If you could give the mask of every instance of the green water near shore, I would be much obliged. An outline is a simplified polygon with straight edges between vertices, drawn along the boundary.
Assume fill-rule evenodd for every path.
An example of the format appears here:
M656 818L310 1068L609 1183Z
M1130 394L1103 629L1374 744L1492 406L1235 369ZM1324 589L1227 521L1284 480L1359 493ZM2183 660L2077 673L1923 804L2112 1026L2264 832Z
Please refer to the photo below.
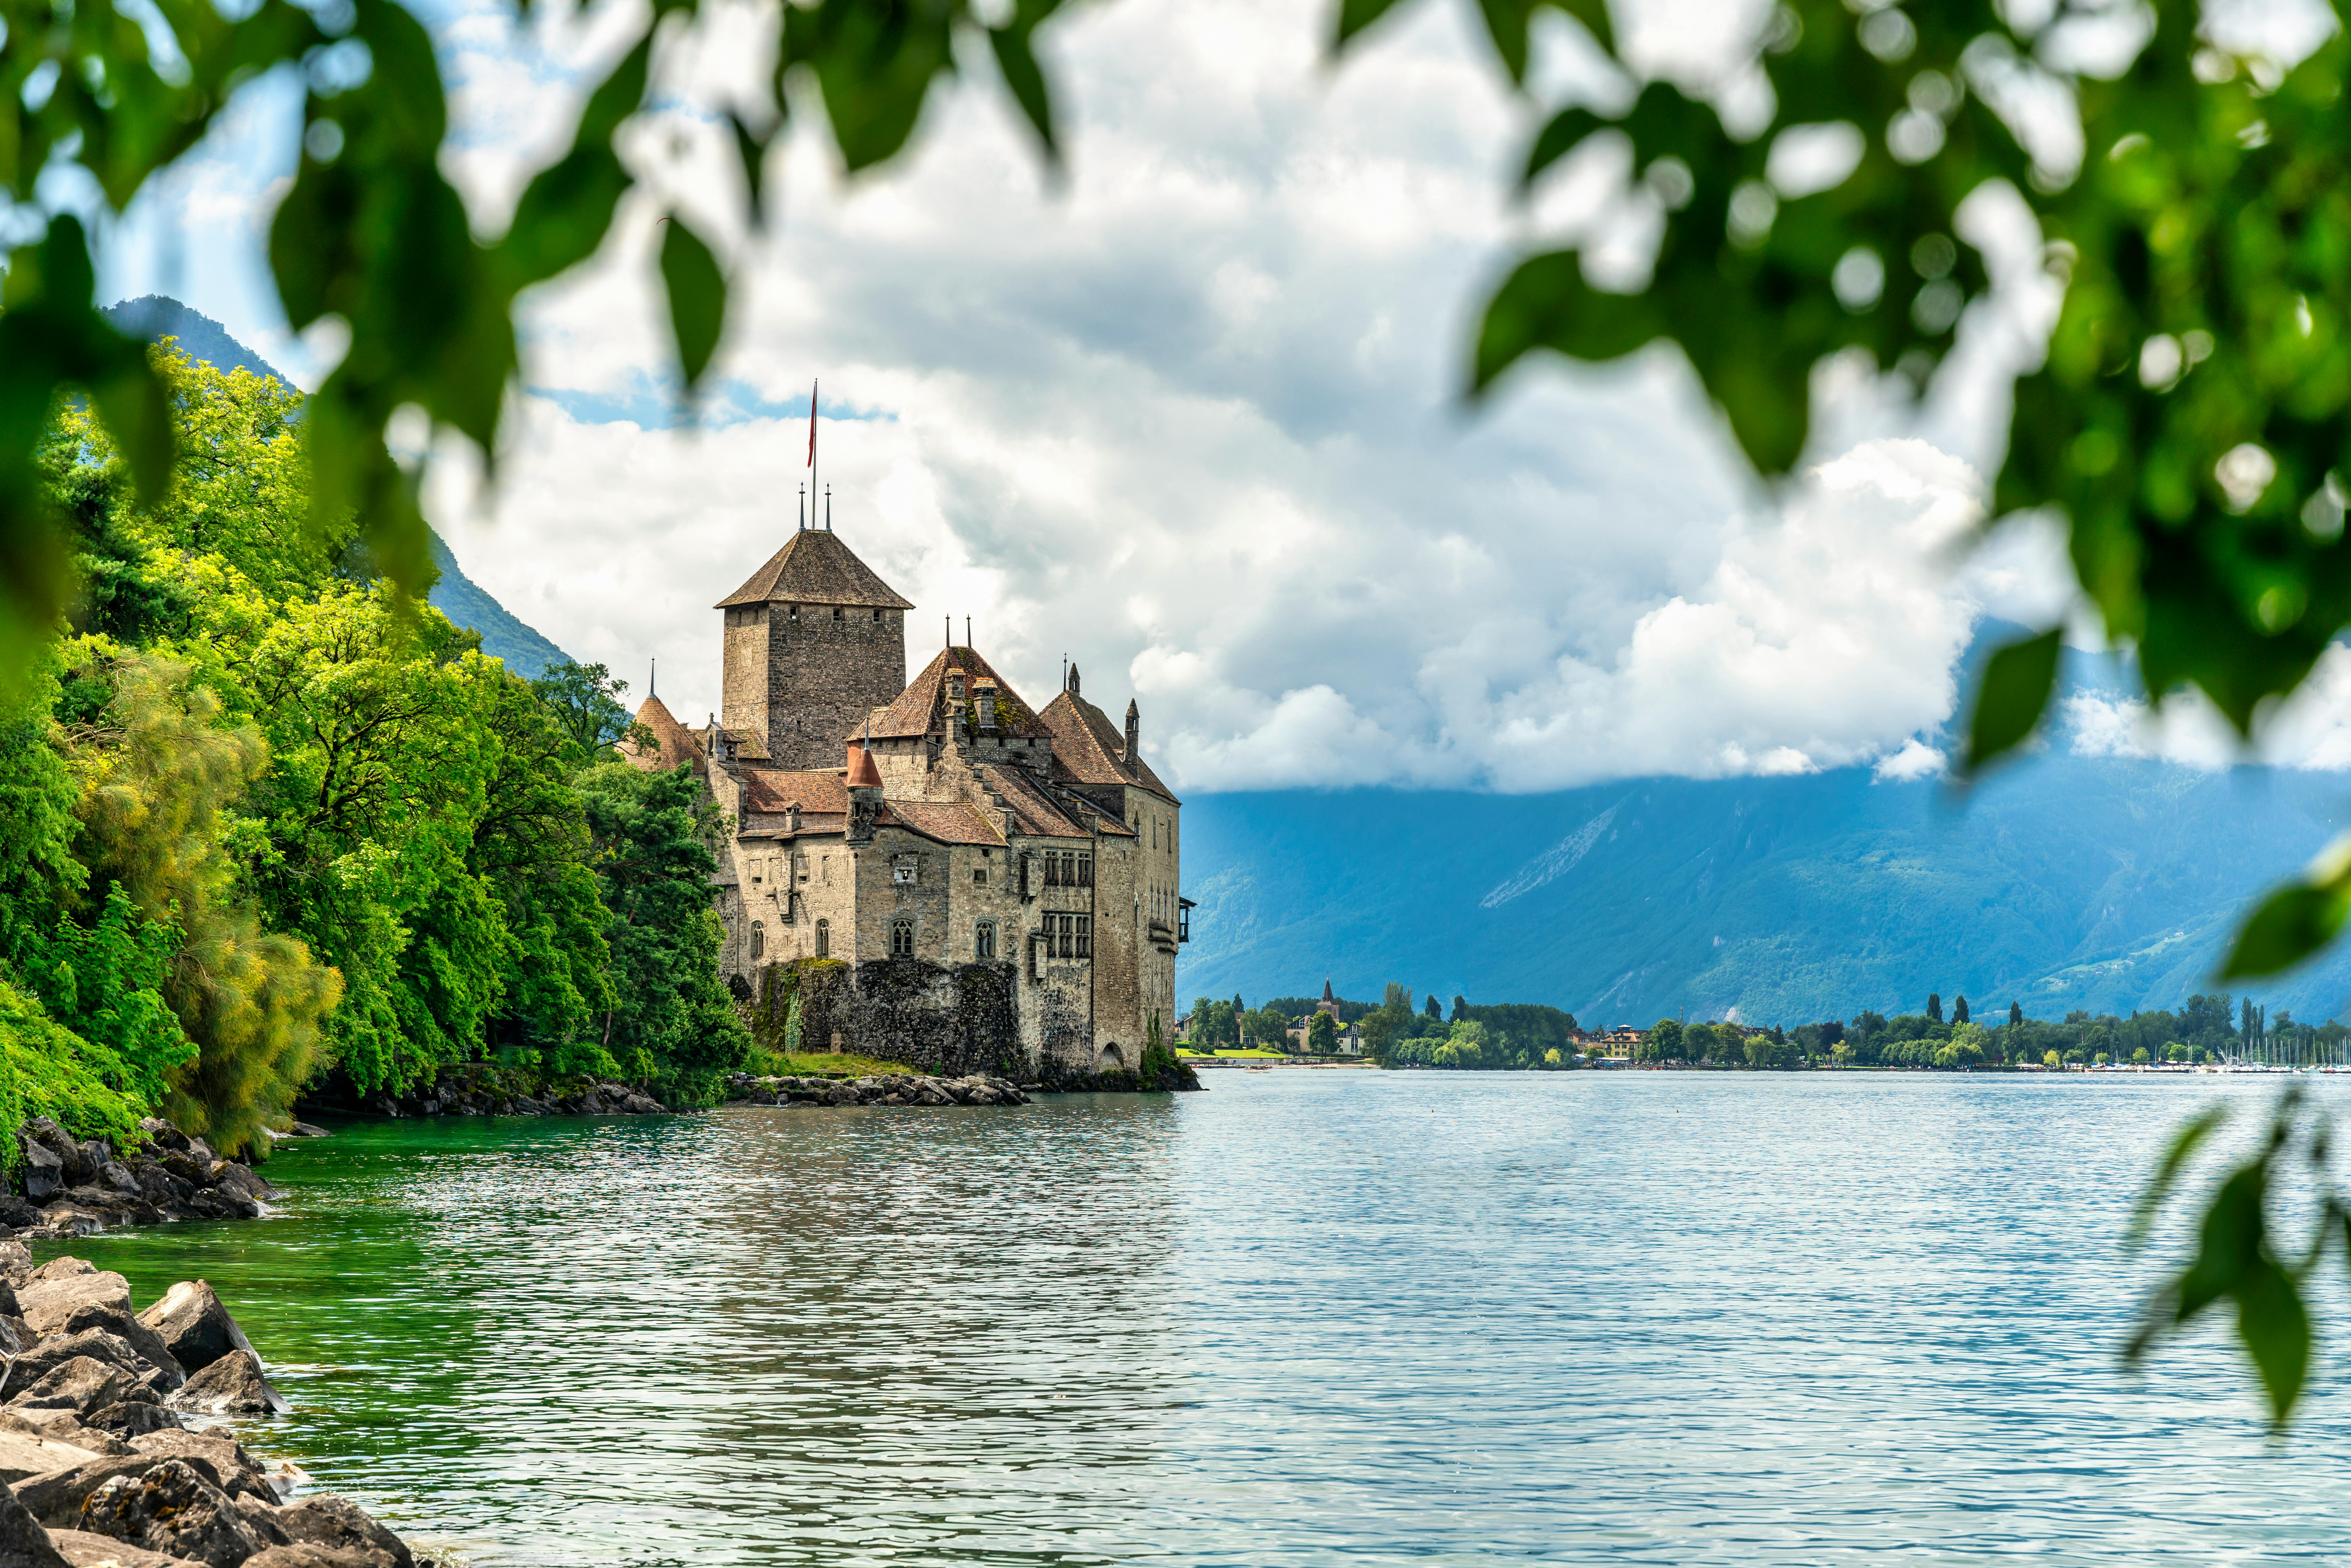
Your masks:
M2203 1334L2133 1379L2116 1360L2143 1286L2113 1247L2155 1149L2191 1109L2216 1097L2265 1104L2267 1084L1896 1075L1297 1073L1216 1075L1206 1095L1049 1097L1023 1110L731 1110L695 1118L374 1122L283 1149L268 1169L287 1197L271 1218L89 1238L69 1249L129 1275L142 1303L180 1278L209 1278L244 1322L297 1411L244 1435L381 1513L418 1542L484 1565L1172 1563L1221 1568L1537 1562L1765 1564L2336 1562L2351 1556L2351 1418L2337 1354L2292 1439L2271 1444L2232 1350Z

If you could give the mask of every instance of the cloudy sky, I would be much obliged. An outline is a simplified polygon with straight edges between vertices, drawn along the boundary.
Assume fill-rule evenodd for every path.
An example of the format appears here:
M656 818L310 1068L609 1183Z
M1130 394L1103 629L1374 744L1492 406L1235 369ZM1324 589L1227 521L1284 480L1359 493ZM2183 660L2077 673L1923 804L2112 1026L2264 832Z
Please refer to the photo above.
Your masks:
M908 599L914 664L951 614L1040 703L1073 657L1105 707L1138 697L1152 754L1185 790L1369 782L1538 790L1620 775L1780 772L1866 763L1890 778L1930 773L1958 696L1954 665L1985 613L2043 623L2066 610L2053 539L2016 528L1970 551L1999 367L2024 350L2034 299L1974 319L1944 397L1913 419L1852 392L1802 485L1781 496L1757 489L1678 359L1666 352L1598 372L1533 367L1474 410L1459 397L1475 307L1510 257L1541 238L1583 231L1637 258L1643 225L1595 160L1516 208L1505 183L1541 103L1604 88L1564 25L1546 38L1531 99L1509 96L1458 0L1421 0L1335 69L1322 57L1329 0L1114 0L1081 8L1050 37L1070 155L1052 180L980 58L930 106L914 154L854 183L805 112L769 172L782 222L755 241L732 218L737 183L711 124L680 113L642 130L638 162L735 244L733 332L699 423L676 419L647 254L655 198L634 201L600 258L529 301L526 365L495 490L460 451L435 465L431 509L471 576L564 648L641 683L657 655L663 697L694 721L717 705L717 601L752 572L794 527L811 378L823 378L820 455L838 532ZM110 294L174 293L304 380L332 363L333 333L290 339L261 265L262 235L289 170L293 90L270 81L129 217L103 256ZM580 66L609 57L639 15L623 0L517 30L500 8L435 0L432 12L454 94L449 167L486 234L569 131ZM2068 745L2226 759L2225 738L2112 703L2070 716ZM762 42L726 17L674 68L700 90L757 64ZM2343 767L2351 674L2339 672L2288 746L2294 759ZM1730 26L1729 5L1652 5L1638 47L1656 61ZM2015 212L1991 210L1984 226L2030 251Z

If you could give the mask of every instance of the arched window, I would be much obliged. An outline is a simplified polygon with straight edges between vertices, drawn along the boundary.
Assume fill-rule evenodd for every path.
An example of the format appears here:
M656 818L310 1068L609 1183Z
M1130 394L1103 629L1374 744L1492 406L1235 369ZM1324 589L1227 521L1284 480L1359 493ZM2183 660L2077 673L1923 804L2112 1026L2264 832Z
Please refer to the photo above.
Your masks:
M910 957L914 956L914 922L910 919L900 918L893 921L891 928L891 956L894 957Z
M755 962L762 957L764 951L764 930L762 922L753 921L750 929L750 956Z
M996 926L993 921L981 921L977 924L975 934L975 958L982 960L990 960L996 956Z
M815 939L815 956L820 957L829 956L830 938L829 919L820 918L816 922Z

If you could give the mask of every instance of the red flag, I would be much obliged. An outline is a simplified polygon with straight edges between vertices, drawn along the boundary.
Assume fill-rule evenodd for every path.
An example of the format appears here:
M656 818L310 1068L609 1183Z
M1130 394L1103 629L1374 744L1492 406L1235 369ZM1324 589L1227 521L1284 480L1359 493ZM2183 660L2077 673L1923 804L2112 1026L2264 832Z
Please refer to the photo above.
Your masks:
M810 438L808 465L813 469L816 455L817 422L818 415L817 383L812 382Z

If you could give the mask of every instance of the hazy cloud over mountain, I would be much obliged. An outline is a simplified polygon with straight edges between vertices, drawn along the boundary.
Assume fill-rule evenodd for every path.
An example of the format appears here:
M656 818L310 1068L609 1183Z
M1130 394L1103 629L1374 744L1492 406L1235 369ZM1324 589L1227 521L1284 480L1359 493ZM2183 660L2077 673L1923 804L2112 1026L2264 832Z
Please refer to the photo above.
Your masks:
M951 613L1040 701L1070 655L1113 706L1137 693L1152 754L1185 789L1377 781L1534 789L1646 773L1773 774L1873 761L1887 778L1925 777L1957 696L1955 664L1983 612L2038 622L2062 613L2054 541L2027 529L1960 563L1996 401L1961 388L1913 440L1858 403L1815 476L1781 507L1754 488L1677 358L1662 354L1598 374L1534 370L1478 412L1458 402L1473 308L1502 264L1539 228L1596 225L1638 252L1639 214L1606 199L1607 170L1582 167L1521 213L1504 195L1533 110L1501 94L1461 5L1420 5L1335 71L1319 59L1327 6L1309 0L1120 0L1080 11L1054 35L1071 163L1057 188L990 85L959 88L934 106L916 155L888 177L844 186L831 150L801 129L769 171L781 228L739 251L737 328L698 428L671 429L666 339L644 265L659 203L642 199L603 261L534 302L524 395L495 494L475 495L469 464L444 465L431 494L437 519L475 580L562 645L641 683L654 654L673 708L695 719L716 705L716 601L752 571L793 525L810 378L824 376L823 465L842 536L914 602L914 660ZM487 9L434 10L457 88L451 167L494 232L522 178L569 134L571 63L609 53L621 13L546 23L528 39ZM259 234L284 172L253 162L232 134L185 176L184 296L298 371L318 372L256 286ZM648 167L676 142L691 150L669 186L716 230L737 184L719 127L675 119L645 133ZM112 270L119 294L168 287L162 213L143 213ZM765 68L756 31L721 26L689 68L705 81ZM1546 94L1592 80L1562 27L1549 43ZM288 111L287 93L257 90L247 123ZM2084 714L2094 746L2120 722ZM2014 350L1978 330L1978 360Z

